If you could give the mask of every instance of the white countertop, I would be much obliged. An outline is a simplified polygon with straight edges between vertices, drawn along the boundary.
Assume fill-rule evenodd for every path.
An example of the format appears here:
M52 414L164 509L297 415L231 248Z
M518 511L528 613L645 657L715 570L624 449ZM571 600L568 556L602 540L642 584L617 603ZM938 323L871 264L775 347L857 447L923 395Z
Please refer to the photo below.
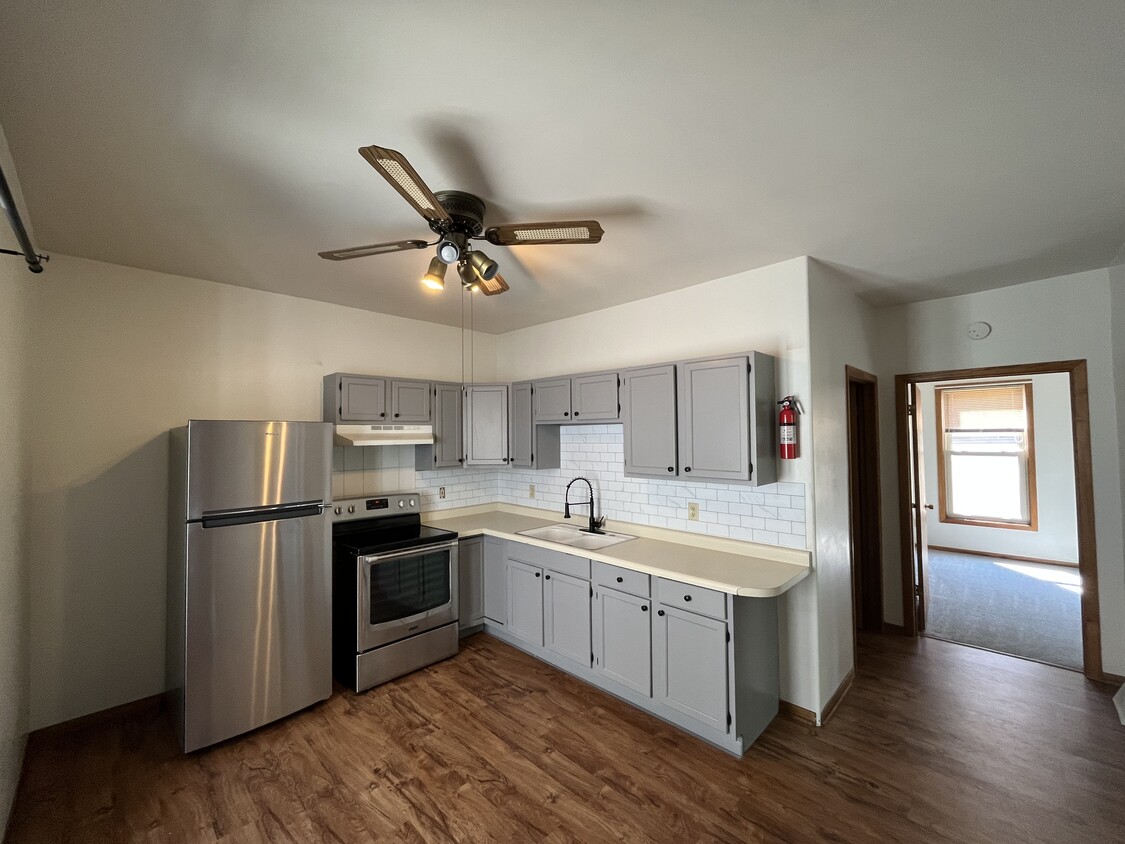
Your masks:
M423 515L424 524L456 532L461 538L486 535L551 549L649 574L741 596L756 597L774 597L785 592L810 574L809 552L723 540L670 531L646 530L661 537L643 536L599 550L593 551L520 535L522 531L561 522L561 517L546 518L542 510L531 516L526 509L497 505L482 511L464 514L454 511L447 515L438 510ZM609 530L635 535L645 527L615 522Z

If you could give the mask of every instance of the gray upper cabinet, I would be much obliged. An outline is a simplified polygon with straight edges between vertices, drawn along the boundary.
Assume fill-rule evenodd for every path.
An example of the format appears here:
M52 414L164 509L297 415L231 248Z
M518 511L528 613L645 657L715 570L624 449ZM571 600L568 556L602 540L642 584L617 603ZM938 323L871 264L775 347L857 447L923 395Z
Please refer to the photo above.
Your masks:
M463 389L461 384L441 383L434 386L434 445L432 449L432 465L426 468L443 468L460 466L463 462Z
M651 602L648 597L641 597L613 589L598 587L594 594L594 619L595 671L608 680L647 697L652 695L652 653Z
M571 396L571 381L569 377L553 379L534 381L534 419L536 423L550 422L563 423L571 421L572 417Z
M324 377L324 421L340 423L355 422L381 423L387 421L387 380L383 378L342 374L333 374Z
M671 364L657 366L633 368L622 373L623 432L625 475L647 477L677 477L677 430L676 367Z
M617 372L612 372L578 376L574 376L571 380L572 420L578 422L615 421L619 419L619 377Z
M590 581L551 570L545 570L544 575L544 643L547 649L587 668L592 664Z
M417 381L393 380L391 384L391 421L395 423L431 423L431 394L432 386L431 382Z
M724 733L728 730L727 623L663 604L658 604L654 627L653 659L654 671L654 697L657 702L672 709L704 727Z
M465 387L465 465L506 465L509 459L508 446L508 384L478 384Z
M560 432L558 426L536 426L534 419L534 387L532 382L517 382L512 385L510 429L511 448L510 461L512 466L522 468L545 469L560 467Z
M685 363L679 367L680 403L680 448L681 470L686 479L744 481L750 479L748 381L749 365L745 356Z

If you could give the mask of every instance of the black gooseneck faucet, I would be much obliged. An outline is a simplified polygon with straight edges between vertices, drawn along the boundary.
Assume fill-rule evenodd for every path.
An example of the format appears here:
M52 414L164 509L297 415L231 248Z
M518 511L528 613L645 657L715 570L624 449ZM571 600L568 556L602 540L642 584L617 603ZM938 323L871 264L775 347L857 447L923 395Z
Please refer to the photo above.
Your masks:
M595 505L593 488L591 483L587 478L579 476L573 479L568 483L564 497L564 519L570 519L570 512L569 491L571 486L576 482L581 481L586 483L590 491L590 495L588 503L589 507L589 527L584 531L594 534L605 534L601 528L605 520L603 516L600 520L595 517ZM574 502L580 504L584 502Z

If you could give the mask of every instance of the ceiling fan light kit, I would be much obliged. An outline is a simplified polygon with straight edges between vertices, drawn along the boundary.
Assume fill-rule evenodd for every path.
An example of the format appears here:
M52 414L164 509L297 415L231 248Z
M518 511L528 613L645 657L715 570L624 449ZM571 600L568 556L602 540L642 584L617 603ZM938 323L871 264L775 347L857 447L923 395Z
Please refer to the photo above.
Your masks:
M443 290L446 267L456 262L463 287L471 291L479 290L486 295L496 295L511 289L499 274L498 264L482 252L472 250L469 239L483 239L495 245L508 246L545 244L599 243L605 231L595 220L543 222L484 227L485 202L475 195L455 190L432 192L401 153L374 145L360 148L360 154L423 218L438 237L436 241L413 240L399 241L318 253L323 259L338 260L437 246L437 251L421 281L427 288Z

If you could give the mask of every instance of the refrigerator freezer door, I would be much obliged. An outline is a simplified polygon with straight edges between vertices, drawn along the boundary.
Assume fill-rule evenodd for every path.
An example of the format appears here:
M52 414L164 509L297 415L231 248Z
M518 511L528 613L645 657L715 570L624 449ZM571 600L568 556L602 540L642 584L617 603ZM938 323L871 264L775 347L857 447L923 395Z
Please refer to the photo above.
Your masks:
M300 502L327 501L331 499L331 467L332 425L328 423L290 422L208 421L192 420L187 425L187 520L200 519L204 513Z
M186 666L184 689L184 751L190 751L235 736L331 696L331 619L330 524L328 514L208 529L197 523L187 525Z

